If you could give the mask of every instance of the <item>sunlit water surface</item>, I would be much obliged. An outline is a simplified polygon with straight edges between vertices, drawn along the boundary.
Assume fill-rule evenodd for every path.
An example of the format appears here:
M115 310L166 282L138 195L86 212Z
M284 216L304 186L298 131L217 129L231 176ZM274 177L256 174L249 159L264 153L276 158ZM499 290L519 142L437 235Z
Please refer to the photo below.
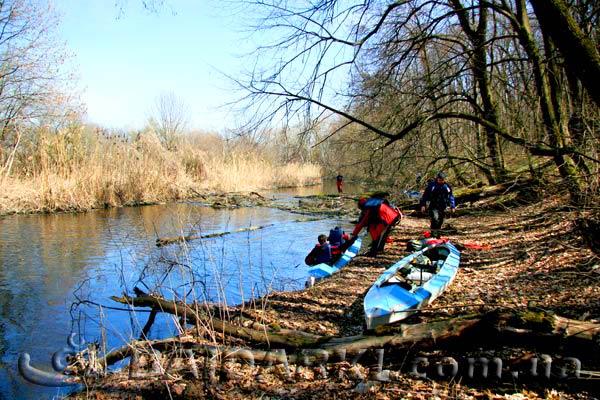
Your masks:
M109 350L139 336L148 314L143 312L134 314L114 309L124 306L111 300L109 296L120 296L125 292L132 295L134 286L146 292L155 290L168 298L190 299L195 298L234 305L271 290L296 290L302 288L307 276L307 267L302 260L315 243L318 233L325 233L336 224L350 231L352 215L340 220L299 221L307 216L262 207L216 210L193 202L94 211L80 214L17 215L0 218L0 399L33 399L59 397L69 392L69 388L50 388L31 384L21 377L17 368L17 360L22 353L30 353L32 366L52 372L51 359L53 354L65 346L70 333L76 333L79 340L90 342L105 337ZM263 227L189 242L184 246L176 244L159 248L154 244L157 238L185 235L201 235L247 229L253 227ZM169 315L160 315L149 334L152 339L177 335L177 324ZM296 201L293 196L335 192L334 185L326 185L268 194L282 201Z

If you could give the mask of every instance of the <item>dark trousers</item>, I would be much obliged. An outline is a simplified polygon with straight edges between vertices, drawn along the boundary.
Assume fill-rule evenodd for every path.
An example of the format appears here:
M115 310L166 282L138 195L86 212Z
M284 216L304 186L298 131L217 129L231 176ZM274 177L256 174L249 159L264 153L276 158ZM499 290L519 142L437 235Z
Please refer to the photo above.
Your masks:
M372 241L369 252L369 254L374 256L379 252L383 252L384 247L393 227L398 224L401 219L401 215L398 215L386 228L380 235L377 239Z
M445 216L445 210L443 209L431 209L430 207L429 211L430 219L430 228L432 231L436 231L440 229L441 229Z

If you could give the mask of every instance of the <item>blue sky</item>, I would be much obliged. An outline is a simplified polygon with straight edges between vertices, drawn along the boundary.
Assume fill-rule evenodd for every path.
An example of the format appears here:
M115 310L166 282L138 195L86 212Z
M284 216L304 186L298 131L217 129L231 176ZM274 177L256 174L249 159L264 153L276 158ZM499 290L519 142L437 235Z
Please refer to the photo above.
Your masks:
M172 92L187 105L190 111L191 128L218 131L236 126L235 115L222 105L239 97L240 93L234 92L232 83L223 77L221 72L235 76L241 70L244 59L239 56L253 48L242 32L243 24L231 11L218 6L222 2L209 0L169 0L170 9L164 9L158 13L150 13L144 10L141 0L120 0L126 5L121 16L114 0L60 0L55 2L55 7L62 15L61 34L74 58L84 101L87 107L89 122L116 129L136 129L144 126L159 95L165 92Z

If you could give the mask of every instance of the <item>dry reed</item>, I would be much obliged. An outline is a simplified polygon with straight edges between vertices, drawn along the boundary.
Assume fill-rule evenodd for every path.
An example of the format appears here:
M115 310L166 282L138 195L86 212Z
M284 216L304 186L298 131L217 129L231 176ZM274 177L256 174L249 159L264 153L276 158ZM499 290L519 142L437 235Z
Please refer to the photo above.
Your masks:
M285 186L302 186L319 182L321 177L320 168L313 164L298 164L280 165L256 152L217 149L213 152L182 141L176 150L168 151L152 131L143 132L134 139L111 136L79 127L74 127L57 132L41 131L21 143L11 163L10 173L5 168L0 178L0 214L28 212L81 211L97 208L157 203L189 198L206 191L253 191Z

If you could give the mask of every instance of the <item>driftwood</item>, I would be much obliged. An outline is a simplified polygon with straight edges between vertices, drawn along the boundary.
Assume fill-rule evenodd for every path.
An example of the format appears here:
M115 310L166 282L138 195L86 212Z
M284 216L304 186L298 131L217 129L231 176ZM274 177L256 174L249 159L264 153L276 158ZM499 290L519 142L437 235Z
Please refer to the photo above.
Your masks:
M183 303L174 302L150 295L142 294L136 297L111 297L115 301L137 307L148 307L185 318L188 323L253 343L270 347L297 348L345 349L349 351L355 349L369 349L387 347L400 348L418 346L425 347L447 341L481 337L494 341L503 336L511 341L518 340L534 343L553 342L559 340L563 343L587 343L587 345L598 346L600 336L600 324L593 322L579 321L561 317L541 310L514 310L502 312L495 312L469 317L460 317L420 324L403 324L380 329L357 336L339 338L316 335L302 331L285 329L275 329L264 326L262 330L239 326L217 318L202 310Z
M112 300L135 307L149 307L154 310L158 310L175 315L184 319L187 323L203 327L205 330L220 333L227 336L231 336L251 342L255 343L288 347L307 347L316 345L323 340L323 337L305 332L301 331L283 329L275 330L271 330L266 327L262 330L237 326L229 322L219 319L200 308L195 308L187 304L165 300L161 298L152 296L146 294L142 294L135 297L111 297Z
M201 235L192 235L172 237L160 238L156 239L156 246L160 247L163 246L178 242L184 242L199 239L203 239L224 236L230 234L244 232L249 231L253 231L263 229L274 225L276 225L272 223L266 225L243 228L238 229L231 231L218 232L209 234ZM290 222L308 222L320 220L320 218L304 218L298 219Z
M113 350L101 357L94 351L87 351L88 359L79 354L75 363L66 368L71 375L44 372L31 366L28 353L19 358L19 369L23 377L36 384L51 386L64 386L78 384L90 374L100 376L107 366L130 357L130 367L134 368L139 357L156 358L157 351L171 357L182 357L191 360L196 356L203 356L211 363L227 360L242 360L251 364L257 363L266 365L283 364L319 365L323 362L357 360L367 351L381 355L384 351L391 355L442 348L453 350L473 348L524 347L531 350L541 350L551 353L559 349L570 356L564 359L579 363L573 356L589 357L597 352L600 344L600 323L593 321L580 321L561 317L538 309L517 309L497 310L484 314L451 318L424 323L391 325L351 337L327 337L296 330L276 329L258 324L260 329L244 327L214 317L215 313L207 307L200 308L150 295L137 290L137 297L111 297L115 301L135 307L148 307L157 312L166 312L182 318L188 323L204 329L210 338L209 343L202 343L196 338L189 336L159 340L145 340L135 341ZM214 333L220 333L225 343L228 336L240 339L249 347L243 349L217 345L214 339ZM528 357L536 357L530 353L515 361L528 361ZM584 371L589 376L596 376L594 372ZM151 327L149 322L144 328L146 332ZM195 363L191 362L193 370L197 373Z
M255 226L246 228L242 228L235 230L215 233L203 235L195 235L181 236L168 238L160 238L156 240L156 246L160 246L159 247L178 242L184 242L199 239L209 238L223 236L229 234L243 232L248 231L252 231L262 229L273 225L275 224L269 224L262 226Z

